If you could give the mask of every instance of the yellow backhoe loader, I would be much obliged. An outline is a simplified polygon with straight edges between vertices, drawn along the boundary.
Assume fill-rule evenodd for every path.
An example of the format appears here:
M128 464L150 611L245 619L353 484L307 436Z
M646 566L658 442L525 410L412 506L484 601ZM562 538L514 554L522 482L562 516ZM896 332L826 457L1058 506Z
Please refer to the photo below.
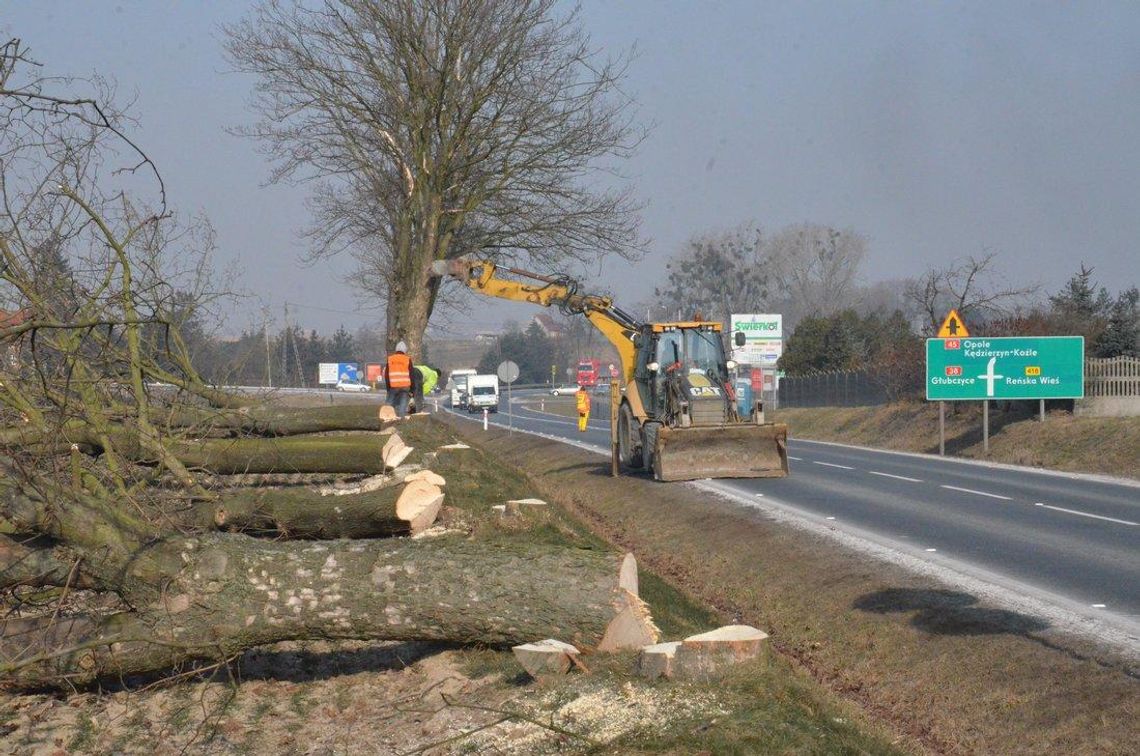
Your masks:
M542 275L496 265L489 261L460 258L433 263L434 275L451 276L480 294L583 314L616 347L621 359L622 397L618 415L618 443L622 465L631 469L649 468L657 480L672 481L709 478L782 477L788 474L785 424L765 422L759 403L743 418L738 410L729 375L734 365L725 358L719 322L642 323L615 306L608 297L579 293L577 282L567 277Z

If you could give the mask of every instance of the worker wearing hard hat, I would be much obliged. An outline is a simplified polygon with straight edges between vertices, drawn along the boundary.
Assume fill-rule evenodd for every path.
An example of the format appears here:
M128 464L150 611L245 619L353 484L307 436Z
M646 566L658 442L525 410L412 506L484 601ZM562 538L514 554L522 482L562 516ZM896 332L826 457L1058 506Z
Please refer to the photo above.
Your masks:
M580 385L575 395L576 399L576 405L578 416L578 431L585 432L587 428L591 405L591 398L585 387Z

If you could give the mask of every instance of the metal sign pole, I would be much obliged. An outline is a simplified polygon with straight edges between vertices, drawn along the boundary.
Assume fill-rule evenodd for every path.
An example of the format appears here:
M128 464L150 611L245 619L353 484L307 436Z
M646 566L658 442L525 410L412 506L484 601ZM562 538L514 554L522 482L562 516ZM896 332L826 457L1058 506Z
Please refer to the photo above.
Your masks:
M984 453L988 456L989 450L989 399L983 401L983 445Z
M939 456L945 456L945 402L941 401L939 404Z
M513 434L513 417L512 413L511 390L511 383L507 383L508 414L508 418L509 434Z
M1043 423L1045 422L1045 400L1040 398L1039 403L1039 421Z

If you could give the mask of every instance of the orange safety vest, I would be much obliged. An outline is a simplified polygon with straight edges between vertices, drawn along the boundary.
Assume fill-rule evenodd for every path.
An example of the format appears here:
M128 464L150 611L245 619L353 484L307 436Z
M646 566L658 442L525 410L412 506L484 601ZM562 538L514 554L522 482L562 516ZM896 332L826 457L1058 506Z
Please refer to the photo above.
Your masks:
M577 410L579 414L584 414L590 412L590 405L591 401L588 393L584 391L576 391Z
M411 358L406 354L398 352L388 355L385 374L387 389L406 389L412 387L411 374Z

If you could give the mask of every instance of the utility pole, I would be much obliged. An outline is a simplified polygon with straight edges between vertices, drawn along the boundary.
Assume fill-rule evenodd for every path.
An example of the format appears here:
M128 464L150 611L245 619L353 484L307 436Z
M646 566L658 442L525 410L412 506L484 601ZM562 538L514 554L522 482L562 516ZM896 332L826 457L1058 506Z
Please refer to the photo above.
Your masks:
M263 330L265 342L266 354L266 378L268 387L272 389L271 354L270 341L268 332L269 314L268 307L263 307Z

